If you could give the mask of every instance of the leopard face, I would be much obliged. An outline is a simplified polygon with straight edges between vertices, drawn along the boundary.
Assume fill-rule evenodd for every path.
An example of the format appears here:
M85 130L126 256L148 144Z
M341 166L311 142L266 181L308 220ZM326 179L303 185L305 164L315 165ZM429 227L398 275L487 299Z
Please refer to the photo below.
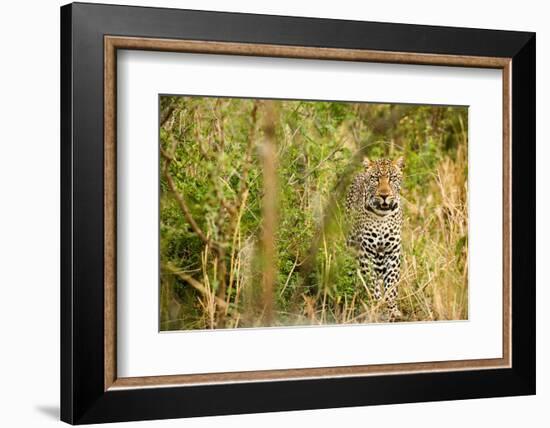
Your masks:
M365 200L366 206L365 208L372 211L380 216L385 216L399 208L400 204L400 192L402 180L403 158L399 158L398 160L394 161L387 159L383 159L372 161L365 159L364 163L366 176L366 196Z

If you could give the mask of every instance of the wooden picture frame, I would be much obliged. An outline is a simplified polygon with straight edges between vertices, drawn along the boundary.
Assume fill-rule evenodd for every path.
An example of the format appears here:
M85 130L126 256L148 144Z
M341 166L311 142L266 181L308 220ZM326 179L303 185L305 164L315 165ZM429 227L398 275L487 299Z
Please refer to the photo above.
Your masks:
M257 412L531 394L535 393L535 170L535 34L529 33L239 14L84 4L76 3L61 8L61 148L62 229L61 358L61 419L73 424ZM120 49L392 63L502 69L503 77L503 291L503 358L491 359L220 373L122 378L116 374L116 51Z

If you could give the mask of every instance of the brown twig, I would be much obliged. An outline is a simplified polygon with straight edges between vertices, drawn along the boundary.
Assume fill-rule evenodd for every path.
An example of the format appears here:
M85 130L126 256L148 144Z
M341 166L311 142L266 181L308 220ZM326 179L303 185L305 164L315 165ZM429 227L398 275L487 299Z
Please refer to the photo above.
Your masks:
M168 171L165 171L165 178L169 187L171 192L176 200L188 223L191 227L195 234L204 242L210 244L211 242L210 238L208 238L200 228L194 219L189 209L185 200L177 190L172 178Z
M169 106L162 110L160 116L160 127L162 127L172 115L176 107L176 102L172 101Z
M209 294L207 289L202 283L191 276L184 272L180 271L173 266L169 264L163 265L163 269L169 273L176 276L190 285L195 289L205 296ZM224 310L228 309L228 306L225 300L215 297L216 304L224 308Z
M219 244L215 242L204 233L193 217L185 199L178 190L169 172L169 167L174 158L173 154L174 152L174 148L177 143L174 139L171 154L161 149L161 155L165 158L165 162L163 170L163 174L166 180L169 189L179 206L184 216L194 233L206 244L211 246L216 249L221 248Z

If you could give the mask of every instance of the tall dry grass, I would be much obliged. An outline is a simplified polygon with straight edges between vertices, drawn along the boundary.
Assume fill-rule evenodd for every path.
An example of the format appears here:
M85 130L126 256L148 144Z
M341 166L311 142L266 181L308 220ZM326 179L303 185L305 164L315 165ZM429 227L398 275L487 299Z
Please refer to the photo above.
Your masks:
M446 157L439 162L434 174L427 181L430 195L426 198L420 198L413 192L404 196L405 204L405 212L402 236L403 240L403 265L399 299L407 320L415 321L426 320L455 320L466 319L468 315L468 226L467 181L466 173L467 155L465 146L458 149L456 161Z

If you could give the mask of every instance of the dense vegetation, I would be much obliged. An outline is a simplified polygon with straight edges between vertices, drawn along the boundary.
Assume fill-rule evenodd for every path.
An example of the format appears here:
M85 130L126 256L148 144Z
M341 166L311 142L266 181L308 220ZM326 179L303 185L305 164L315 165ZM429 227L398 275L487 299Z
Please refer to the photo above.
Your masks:
M467 270L467 108L327 102L277 101L191 97L161 97L160 161L161 179L160 213L161 281L160 329L167 330L371 322L385 320L383 310L371 300L369 288L356 273L357 268L354 255L346 245L348 223L343 203L349 182L360 168L363 155L373 158L404 156L406 165L402 197L404 208L403 263L399 294L399 304L404 321L466 319L468 311Z

